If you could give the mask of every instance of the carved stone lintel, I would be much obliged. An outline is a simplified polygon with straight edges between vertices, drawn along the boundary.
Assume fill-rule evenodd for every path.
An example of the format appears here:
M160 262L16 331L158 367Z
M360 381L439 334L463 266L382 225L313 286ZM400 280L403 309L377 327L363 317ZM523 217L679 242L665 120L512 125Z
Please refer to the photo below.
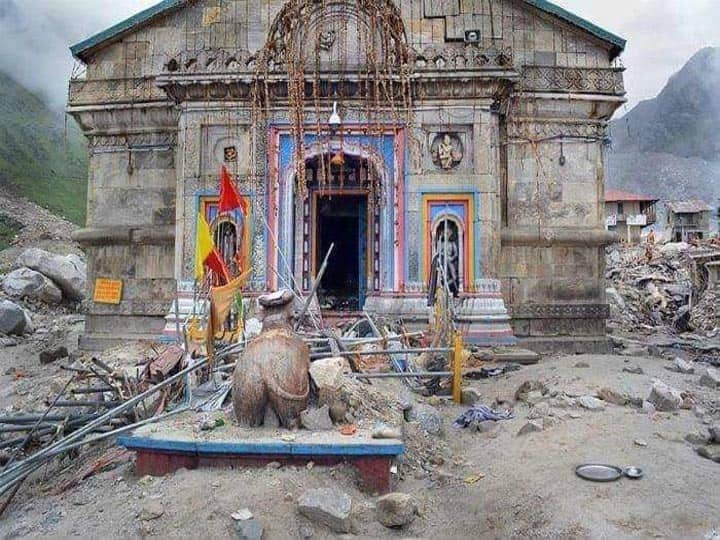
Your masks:
M564 92L583 93L606 94L620 96L625 94L622 68L589 68L546 66L525 66L522 70L522 79L520 85L521 89L527 91Z
M607 122L591 120L562 120L535 118L515 118L510 119L507 124L507 136L512 139L538 139L562 136L569 137L582 137L603 139L608 136Z
M607 319L610 315L609 305L605 304L520 304L510 306L510 313L513 319Z

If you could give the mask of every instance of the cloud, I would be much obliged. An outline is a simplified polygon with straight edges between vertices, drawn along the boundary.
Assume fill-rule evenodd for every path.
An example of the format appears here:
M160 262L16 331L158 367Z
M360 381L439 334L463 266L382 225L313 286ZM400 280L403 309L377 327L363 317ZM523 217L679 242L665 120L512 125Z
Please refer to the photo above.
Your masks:
M630 108L640 101L654 97L661 91L670 76L679 71L695 52L704 47L720 45L720 37L715 29L720 18L720 2L712 0L555 0L557 4L625 38L628 42L626 50L620 60L626 68L625 77L629 103L626 108Z
M68 80L72 71L74 61L69 51L69 46L86 38L154 3L154 0L118 0L111 2L103 0L0 0L0 70L34 91L46 97L54 107L61 108L66 102Z
M711 0L555 0L560 6L628 39L628 47L621 60L627 68L625 75L630 106L657 95L671 75L679 70L698 49L709 45L720 46L720 35L715 31L716 21L720 19L720 1ZM74 65L68 47L154 4L159 0L0 0L0 69L30 88L47 96L55 106L60 107L65 104L68 79Z

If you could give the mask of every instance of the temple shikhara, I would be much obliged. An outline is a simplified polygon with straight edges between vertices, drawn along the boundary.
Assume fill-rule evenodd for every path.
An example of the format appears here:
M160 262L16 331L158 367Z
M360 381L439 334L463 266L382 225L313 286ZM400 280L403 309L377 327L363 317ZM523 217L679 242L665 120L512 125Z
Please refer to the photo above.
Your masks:
M286 287L308 295L325 256L333 246L318 294L318 307L328 313L374 313L403 319L409 325L428 324L428 289L438 282L448 291L458 324L470 344L520 343L537 350L604 351L607 307L604 280L604 248L614 237L605 230L604 185L608 119L624 101L623 71L617 62L624 40L544 0L167 0L71 48L85 68L70 80L69 109L89 139L90 159L87 227L76 234L89 256L89 282L103 279L123 282L120 303L89 302L84 345L95 348L119 338L159 336L177 293L197 286L195 268L199 215L208 223L218 253L234 274L250 271L244 294L249 297ZM224 167L247 207L222 212L219 202L219 181Z

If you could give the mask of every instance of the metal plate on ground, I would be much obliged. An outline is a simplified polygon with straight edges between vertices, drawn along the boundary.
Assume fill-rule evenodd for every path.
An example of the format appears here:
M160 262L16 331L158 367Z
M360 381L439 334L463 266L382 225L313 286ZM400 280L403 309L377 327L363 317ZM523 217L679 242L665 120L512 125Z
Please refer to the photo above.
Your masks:
M576 467L575 471L577 475L584 479L597 482L609 482L617 480L623 475L623 470L620 468L615 466L600 464L584 464Z

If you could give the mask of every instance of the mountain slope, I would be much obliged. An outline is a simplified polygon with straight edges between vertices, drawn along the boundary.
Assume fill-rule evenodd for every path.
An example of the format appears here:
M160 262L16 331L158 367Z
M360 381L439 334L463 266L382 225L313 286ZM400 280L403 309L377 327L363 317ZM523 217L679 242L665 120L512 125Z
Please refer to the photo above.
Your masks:
M65 217L77 224L84 224L87 186L87 154L84 140L75 122L68 118L66 127L63 115L51 110L43 100L4 74L0 73L0 184L61 216Z
M612 147L608 157L608 186L652 195L664 200L699 198L716 207L720 196L720 93L720 48L705 48L696 53L680 71L672 77L658 97L640 103L621 119L611 123Z

